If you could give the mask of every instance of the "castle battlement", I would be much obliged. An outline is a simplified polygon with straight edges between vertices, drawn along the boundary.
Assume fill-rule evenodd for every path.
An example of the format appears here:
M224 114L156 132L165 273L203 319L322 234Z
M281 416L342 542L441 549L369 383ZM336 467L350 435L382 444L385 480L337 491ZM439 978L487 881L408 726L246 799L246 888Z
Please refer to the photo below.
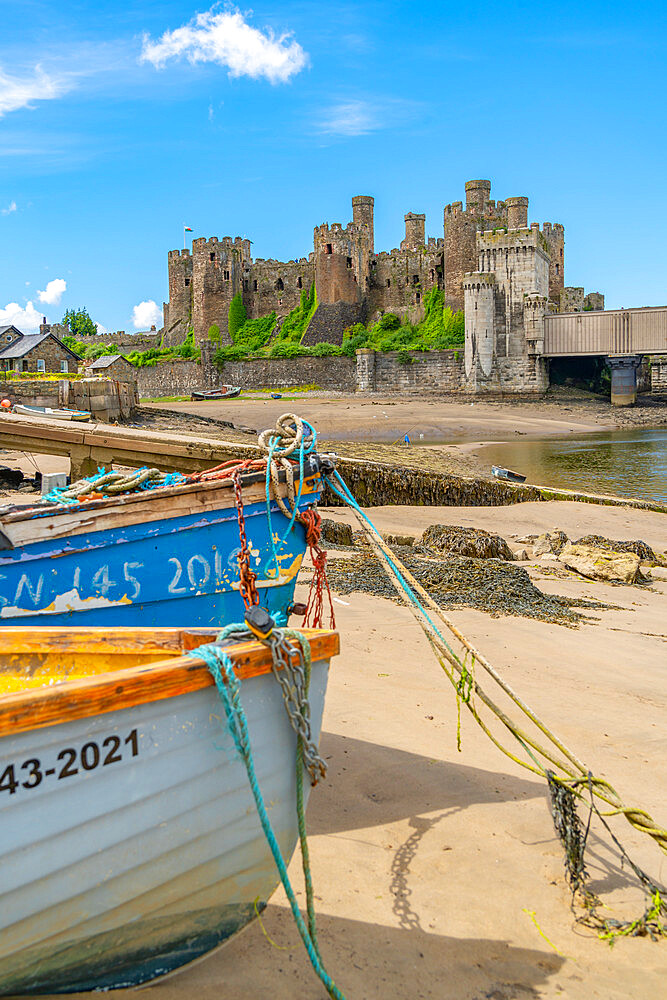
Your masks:
M352 217L348 224L323 222L313 228L313 248L307 255L281 262L273 258L251 259L251 241L239 235L193 239L192 249L169 251L169 302L165 309L165 328L175 340L193 326L197 343L204 342L213 323L226 335L229 302L240 293L249 318L255 319L275 311L283 315L299 304L302 292L316 282L318 306L315 339L342 335L343 327L390 310L406 316L423 307L424 296L433 290L443 291L447 305L454 310L464 308L464 284L474 280L483 289L502 287L515 297L514 309L523 294L536 290L559 302L564 283L564 229L560 223L528 223L529 198L515 195L502 201L491 197L491 181L480 179L465 182L465 201L454 201L445 205L442 236L426 238L426 214L409 210L403 217L406 233L398 248L374 253L374 198L366 194L352 197Z

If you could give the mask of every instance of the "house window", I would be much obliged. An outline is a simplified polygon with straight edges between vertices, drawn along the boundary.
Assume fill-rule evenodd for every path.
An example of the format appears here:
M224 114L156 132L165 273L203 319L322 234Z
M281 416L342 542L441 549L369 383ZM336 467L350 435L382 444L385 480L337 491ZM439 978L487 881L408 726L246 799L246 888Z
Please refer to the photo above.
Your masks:
M60 369L61 373L68 373L69 369L68 368L68 363L65 359L65 361L61 361L60 365Z
M45 372L45 360L43 359L37 359L37 371L40 372Z
M224 273L224 280L229 280L230 274L231 273L227 270L225 270Z

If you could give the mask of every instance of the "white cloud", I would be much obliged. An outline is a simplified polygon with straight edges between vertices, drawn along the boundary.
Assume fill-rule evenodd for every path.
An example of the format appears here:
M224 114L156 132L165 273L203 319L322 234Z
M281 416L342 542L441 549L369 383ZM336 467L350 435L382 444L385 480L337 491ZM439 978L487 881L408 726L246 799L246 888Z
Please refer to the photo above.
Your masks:
M158 69L163 67L168 60L186 58L190 63L211 62L227 67L231 77L248 76L254 78L264 77L272 83L285 82L307 65L308 57L302 47L287 33L277 36L269 29L263 32L249 25L240 11L232 10L216 13L214 7L207 12L197 14L190 22L172 31L166 31L156 42L144 35L141 61L150 63Z
M17 211L17 205L15 201L11 201L8 206L0 210L1 215L5 216Z
M353 136L366 134L381 127L379 122L371 106L362 100L354 100L335 105L327 109L320 123L320 130L325 133L349 136Z
M320 113L317 125L321 133L346 137L363 135L379 130L402 126L422 113L422 107L416 102L398 98L375 98L371 100L353 99L333 104Z
M32 301L28 301L25 307L21 307L17 302L9 303L3 308L0 308L0 326L7 325L15 325L22 333L31 333L38 332L42 319L43 314L34 308Z
M67 284L65 280L61 278L56 278L47 283L45 290L37 292L38 298L41 303L51 305L55 305L59 303L63 294L66 290Z
M135 329L140 330L147 330L153 325L161 325L162 319L161 311L154 300L148 300L140 303L133 308L132 319Z
M101 324L97 322L95 322L96 329L98 334L106 334L109 330Z
M10 112L25 108L32 108L35 101L40 101L58 98L71 89L73 82L64 76L51 75L44 71L41 66L37 65L31 75L21 77L8 75L0 67L0 117Z

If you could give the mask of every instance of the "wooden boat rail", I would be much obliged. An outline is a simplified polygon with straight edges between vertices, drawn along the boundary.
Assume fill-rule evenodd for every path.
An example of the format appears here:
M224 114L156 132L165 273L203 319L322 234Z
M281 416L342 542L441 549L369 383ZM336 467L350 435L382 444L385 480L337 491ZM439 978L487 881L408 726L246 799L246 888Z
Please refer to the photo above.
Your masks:
M0 737L51 726L185 694L213 685L214 681L204 661L191 656L177 655L213 640L216 633L209 630L156 630L116 629L113 636L105 629L49 629L10 627L0 629L0 658L48 652L57 648L63 652L102 653L137 652L170 648L176 655L170 659L60 683L42 688L34 688L0 697ZM238 678L244 680L269 673L273 667L269 648L257 641L247 641L225 646L225 651L231 660ZM304 634L310 641L313 661L329 659L339 653L339 637L337 631L304 629Z

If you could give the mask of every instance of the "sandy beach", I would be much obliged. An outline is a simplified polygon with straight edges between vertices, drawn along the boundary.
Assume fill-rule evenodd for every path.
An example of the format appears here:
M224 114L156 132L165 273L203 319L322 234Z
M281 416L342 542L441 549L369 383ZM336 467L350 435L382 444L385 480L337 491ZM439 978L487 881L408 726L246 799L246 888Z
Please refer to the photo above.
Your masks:
M463 712L461 753L456 746L457 711L454 694L409 611L386 599L353 593L334 595L342 653L332 664L322 740L329 776L312 794L308 815L321 948L326 966L349 1000L626 1000L661 996L667 972L665 945L642 938L619 940L612 948L575 921L564 876L562 848L555 835L544 781L505 758ZM471 609L455 609L450 616L519 693L595 773L612 781L626 802L646 808L663 826L667 821L667 701L665 694L667 580L625 587L593 582L534 563L521 563L544 593L594 599L613 607L584 611L589 618L574 628L521 617L496 617ZM326 995L309 966L281 890L259 920L212 957L149 989L155 999L315 1000ZM489 508L378 507L368 512L382 532L416 535L435 522L497 531L516 549L522 536L559 527L575 538L590 532L617 539L642 539L659 552L667 551L667 519L660 513L571 502L549 502ZM422 411L432 424L488 438L515 432L559 435L597 426L597 410L586 422L583 409L553 418L537 405L520 408L476 404L469 417L459 404L425 404ZM616 917L633 918L643 913L643 892L609 847L609 838L596 822L591 828L588 864L593 886ZM325 401L290 404L325 432L352 434L363 414L386 411L389 403L341 403L329 412ZM667 859L649 839L618 819L612 827L634 859L658 882L667 882ZM220 408L220 418L266 427L287 408L282 400ZM336 507L322 515L351 523L351 514ZM303 886L297 855L289 871L296 885ZM24 467L25 457L4 455L2 461ZM400 419L409 419L411 404L401 404ZM211 416L218 404L203 404ZM305 580L296 596L306 597Z

